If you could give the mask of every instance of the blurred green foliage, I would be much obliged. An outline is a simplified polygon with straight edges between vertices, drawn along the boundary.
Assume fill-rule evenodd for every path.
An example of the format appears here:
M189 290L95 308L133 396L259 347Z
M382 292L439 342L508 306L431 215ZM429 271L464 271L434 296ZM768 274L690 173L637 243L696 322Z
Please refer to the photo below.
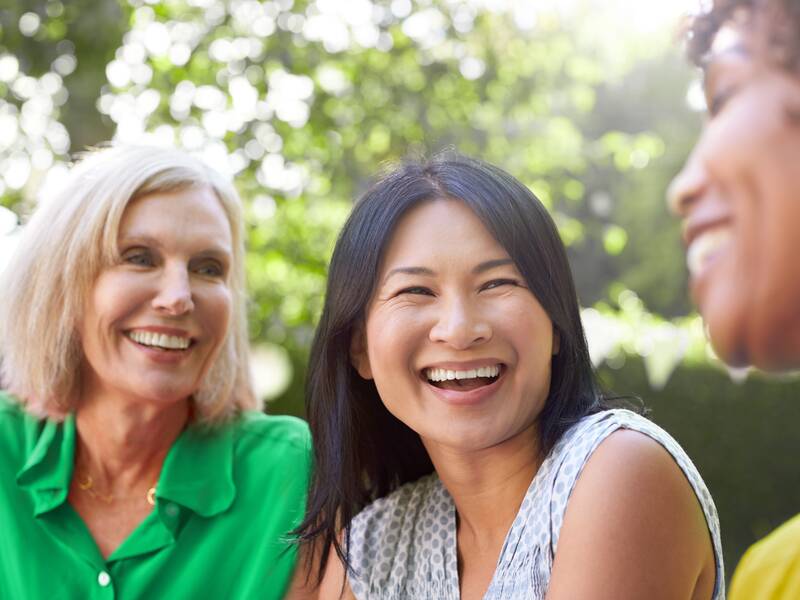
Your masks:
M750 381L739 387L709 361L697 319L666 320L691 313L678 225L667 213L662 196L694 141L701 117L686 104L694 77L667 26L655 31L624 28L620 17L640 9L620 3L587 0L564 3L550 0L513 6L464 0L316 0L27 0L23 3L0 0L0 203L24 215L33 204L46 174L86 147L109 139L177 144L201 155L234 178L246 204L251 339L283 348L291 365L289 384L267 407L272 412L303 414L302 386L309 344L322 304L327 263L337 232L354 200L390 161L452 147L500 165L532 188L553 213L569 252L582 303L597 308L588 316L614 335L599 335L604 366L604 377L617 392L640 394L654 409L653 416L679 439L698 463L720 505L729 571L745 546L798 507L800 487L792 472L800 404L790 402L798 385ZM621 14L610 15L611 4L623 6Z

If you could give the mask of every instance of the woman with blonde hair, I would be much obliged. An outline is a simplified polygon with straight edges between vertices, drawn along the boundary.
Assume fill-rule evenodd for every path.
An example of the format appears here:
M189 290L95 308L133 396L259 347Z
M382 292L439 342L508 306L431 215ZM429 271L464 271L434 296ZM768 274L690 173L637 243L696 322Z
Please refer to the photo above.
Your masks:
M0 393L0 597L29 599L63 597L281 598L286 592L296 559L287 535L302 515L309 465L307 428L299 419L262 415L250 386L245 306L242 206L233 186L200 162L177 150L127 146L94 151L74 168L60 193L38 205L0 282L0 380L9 393Z

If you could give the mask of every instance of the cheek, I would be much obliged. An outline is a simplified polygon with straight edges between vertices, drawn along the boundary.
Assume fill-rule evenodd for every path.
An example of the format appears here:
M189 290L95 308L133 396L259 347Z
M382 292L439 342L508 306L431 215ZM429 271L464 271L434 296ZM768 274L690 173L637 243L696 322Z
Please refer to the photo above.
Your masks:
M551 356L553 351L553 328L552 323L542 307L536 302L532 302L530 298L523 298L517 301L506 304L494 319L497 324L498 333L502 333L504 337L514 340L514 346L521 350L531 351L535 354Z
M87 343L98 334L102 335L118 321L131 312L132 308L137 302L137 295L141 293L142 287L127 285L125 280L110 273L104 273L99 276L90 293L79 326L81 338Z
M522 383L531 394L538 396L548 392L554 349L554 337L552 323L542 308L527 304L508 307L504 313L502 321L502 328L495 329L495 334L511 341L511 346L516 353L520 368L517 372L522 378Z
M204 316L205 325L208 331L218 344L224 340L231 325L233 309L233 295L229 288L226 287L215 290L208 294L204 303L205 307Z
M373 316L368 319L366 332L367 342L367 353L376 385L380 388L387 378L395 378L398 374L408 372L415 353L426 338L425 330L419 320L405 315L387 315Z
M698 149L700 154L710 162L711 169L723 179L720 183L727 187L738 178L745 176L762 158L775 145L775 138L783 129L777 106L770 102L765 105L764 100L745 92L742 97L732 100L730 105L708 123L705 129Z

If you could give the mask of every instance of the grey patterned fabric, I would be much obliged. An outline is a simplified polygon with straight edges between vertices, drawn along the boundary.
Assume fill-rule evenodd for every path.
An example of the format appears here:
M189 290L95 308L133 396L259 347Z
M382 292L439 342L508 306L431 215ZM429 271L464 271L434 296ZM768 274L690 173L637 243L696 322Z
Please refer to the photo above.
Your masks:
M566 433L547 457L531 483L503 545L495 572L483 600L537 600L545 597L567 503L581 470L597 446L617 429L631 429L645 434L658 442L671 454L686 476L702 506L711 536L716 560L717 576L713 600L724 600L724 574L718 517L708 490L688 456L667 433L646 419L627 410L611 410L584 418ZM456 540L456 512L451 498L435 473L403 486L388 496L374 502L355 517L350 528L350 555L354 569L349 575L349 583L357 600L459 600Z

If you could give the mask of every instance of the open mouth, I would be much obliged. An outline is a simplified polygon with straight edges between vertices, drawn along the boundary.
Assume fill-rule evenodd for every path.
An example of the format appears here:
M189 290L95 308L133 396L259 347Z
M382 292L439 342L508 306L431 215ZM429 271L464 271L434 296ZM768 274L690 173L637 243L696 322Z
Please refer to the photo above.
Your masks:
M187 337L169 335L145 331L132 330L126 332L126 336L132 341L138 345L148 348L168 352L179 352L184 351L191 347L195 343L194 339Z
M499 379L505 368L501 363L476 369L464 370L453 370L437 368L423 369L423 375L429 384L441 389L460 391L469 391L490 385Z
M706 230L694 239L687 249L687 264L690 274L694 277L699 276L705 269L722 251L731 244L733 237L731 228L727 226Z

